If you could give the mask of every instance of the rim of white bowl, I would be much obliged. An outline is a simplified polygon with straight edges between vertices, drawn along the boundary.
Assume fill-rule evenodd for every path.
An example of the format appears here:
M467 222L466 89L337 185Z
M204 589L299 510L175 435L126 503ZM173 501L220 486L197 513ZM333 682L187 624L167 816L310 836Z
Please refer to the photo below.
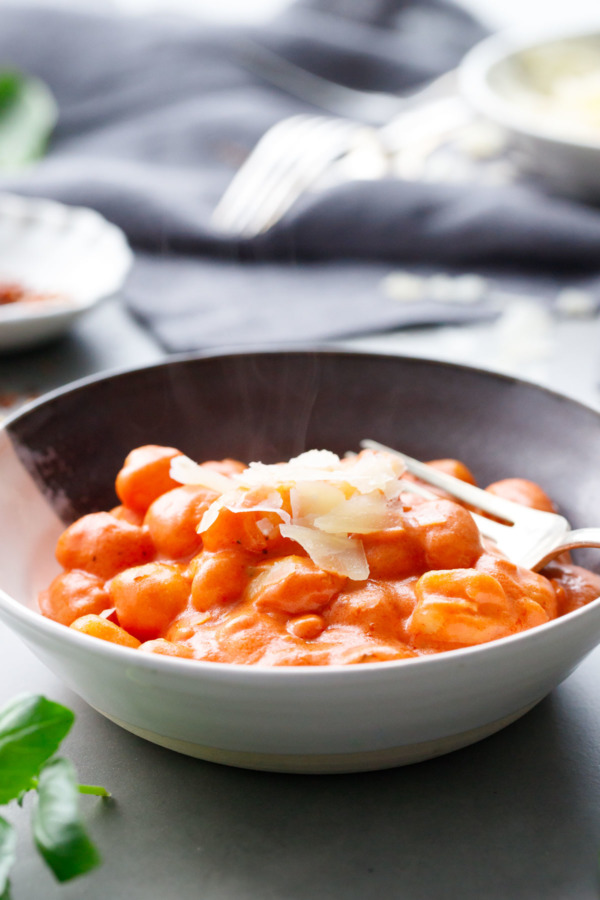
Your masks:
M525 51L560 41L600 38L600 17L596 16L592 21L580 20L567 26L554 23L544 28L539 26L510 29L486 38L466 53L458 68L458 81L460 93L475 110L503 127L540 140L575 148L583 148L591 150L600 150L600 137L595 141L584 136L572 136L533 118L529 111L521 111L518 105L504 98L490 85L489 76L495 66Z

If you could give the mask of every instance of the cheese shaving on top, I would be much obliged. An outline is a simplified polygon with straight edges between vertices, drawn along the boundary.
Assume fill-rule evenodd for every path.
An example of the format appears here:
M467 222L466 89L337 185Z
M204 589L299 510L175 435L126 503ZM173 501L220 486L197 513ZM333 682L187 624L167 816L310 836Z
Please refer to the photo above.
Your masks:
M215 522L224 507L233 512L256 511L275 513L281 520L280 534L300 544L316 565L356 581L368 578L369 569L362 543L358 535L380 530L393 523L395 514L389 503L400 495L402 488L399 480L405 469L399 458L381 452L367 451L342 459L333 452L322 450L310 450L284 463L268 464L254 462L241 472L228 477L198 465L184 457L177 457L171 464L171 476L187 484L199 484L217 490L221 494L206 511L198 528L201 534ZM273 528L271 521L262 519L258 522L260 530Z
M392 524L393 515L383 494L378 492L373 492L369 494L355 494L336 505L323 515L317 516L314 520L314 526L325 533L344 533L365 534L381 530Z
M226 491L231 489L231 479L209 467L199 465L183 454L172 458L170 466L170 475L172 479L182 484L188 484L204 486L221 494Z
M386 491L394 488L399 477L404 470L404 465L398 458L381 453L367 452L341 460L339 456L329 451L321 450L310 450L292 459L288 462L270 465L257 462L250 463L249 467L238 475L234 476L237 484L249 487L258 484L282 485L303 482L326 482L330 484L346 485L360 493L368 493L374 490Z
M233 512L241 512L249 510L275 513L285 522L291 522L291 515L281 508L283 501L281 495L276 491L272 491L265 497L250 504L247 502L249 492L242 491L233 489L226 492L214 501L205 512L197 529L199 533L207 530L217 519L221 509L226 508Z
M292 519L299 524L312 524L315 517L327 514L334 508L346 500L346 495L340 487L322 481L318 482L309 481L305 482L297 482L290 490L290 500Z
M343 575L353 580L365 580L369 574L369 568L362 542L345 536L324 534L316 529L291 524L279 526L282 535L295 541L302 546L314 563L324 570Z

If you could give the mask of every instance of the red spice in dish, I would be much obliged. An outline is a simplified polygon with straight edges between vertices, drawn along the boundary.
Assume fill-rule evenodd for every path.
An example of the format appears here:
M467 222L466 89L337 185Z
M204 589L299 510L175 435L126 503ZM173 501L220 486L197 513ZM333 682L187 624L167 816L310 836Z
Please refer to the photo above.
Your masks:
M195 465L173 447L144 446L131 451L115 481L120 504L110 511L87 514L67 528L58 541L57 557L64 570L38 598L43 614L80 632L146 652L197 660L273 666L351 664L417 657L485 643L541 625L600 596L600 577L562 558L538 574L509 562L481 537L468 510L448 498L425 499L400 487L397 460L370 450L343 461L324 451L312 451L280 466L249 466L232 459ZM553 509L552 501L536 483L513 478L494 483L489 490L536 508ZM461 461L439 459L430 464L474 484L473 475Z
M15 283L0 283L0 305L8 304L18 302L24 299L26 292L22 285Z
M34 291L17 282L0 282L0 306L21 302L52 300L56 300L59 295L52 293L46 293Z

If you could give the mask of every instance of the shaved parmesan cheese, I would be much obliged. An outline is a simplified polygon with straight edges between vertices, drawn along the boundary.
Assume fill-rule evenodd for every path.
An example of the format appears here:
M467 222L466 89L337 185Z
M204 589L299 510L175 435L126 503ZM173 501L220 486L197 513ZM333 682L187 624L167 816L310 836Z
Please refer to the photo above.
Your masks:
M283 522L289 523L291 520L291 516L284 510L275 506L269 506L266 502L252 507L253 510L274 513L280 517ZM240 508L232 508L232 512L242 511Z
M348 467L353 471L347 481L361 493L367 493L378 490L383 492L388 499L398 495L398 480L405 471L405 465L399 458L385 453L369 451L364 451L351 462L346 459L344 471L348 474Z
M283 505L283 499L281 495L277 490L266 487L257 487L249 490L243 489L236 490L235 495L238 499L234 505L248 508L269 510L274 509L279 511Z
M316 529L298 525L291 524L280 526L280 531L283 537L287 537L299 543L308 554L314 563L326 571L332 572L358 581L367 579L369 574L369 568L362 542L345 536L325 534Z
M318 450L314 449L305 452L290 460L290 464L301 464L308 467L318 469L327 469L334 470L340 465L340 459L338 455L328 450Z
M115 624L118 624L118 619L116 611L116 607L110 607L112 608L107 608L103 610L99 613L100 617L111 621Z
M325 515L345 500L347 495L338 487L330 483L309 481L307 482L298 482L290 491L290 500L293 520L299 524L312 524L316 516Z
M231 490L223 494L212 503L204 514L198 526L197 530L200 534L207 530L216 520L221 510L225 508L234 513L239 513L251 511L271 512L279 516L283 522L291 522L291 515L281 508L282 499L280 495L275 492L277 499L270 493L263 501L255 503L250 506L245 502L247 492L236 490ZM267 518L260 521L269 521Z
M260 463L251 463L249 467L234 478L237 484L248 487L256 485L292 485L301 482L318 482L323 481L334 484L347 485L363 494L373 490L385 490L393 485L404 470L404 465L397 457L381 453L363 452L354 457L341 460L335 453L314 450L304 453L288 462L271 465Z
M223 495L213 502L204 513L197 527L197 531L200 535L209 528L215 522L218 517L220 512L226 504L223 502L223 498L227 495Z
M264 517L257 521L256 525L259 530L265 537L270 538L276 536L277 530L277 526L268 518Z
M310 450L286 462L271 464L253 462L243 471L228 477L194 463L186 457L176 457L171 466L171 476L182 483L206 485L221 494L206 511L197 530L201 535L214 523L224 508L234 513L251 512L275 513L283 523L278 527L281 535L300 544L317 566L356 581L368 578L369 568L361 541L352 535L367 534L393 525L397 515L390 503L402 493L400 477L406 469L398 457L378 451L366 450L341 459L337 454L324 450ZM277 527L268 515L257 519L258 529L270 538Z
M385 496L379 492L375 492L368 494L355 494L336 506L325 514L315 518L314 525L323 532L334 534L345 533L365 534L380 530L391 525L395 518L387 503Z
M223 475L208 467L199 465L186 456L181 455L173 458L170 467L170 474L172 479L183 484L188 484L204 486L221 494L226 491L231 490L232 486L232 480L228 477Z
M325 482L365 493L378 489L385 493L397 490L397 480L404 471L404 465L398 458L387 454L369 451L342 460L333 452L322 450L311 450L285 463L269 464L253 462L243 471L230 477L224 476L212 469L197 464L185 456L175 457L171 463L171 476L182 484L200 484L222 493L231 489L232 485L243 488L295 485L302 482Z

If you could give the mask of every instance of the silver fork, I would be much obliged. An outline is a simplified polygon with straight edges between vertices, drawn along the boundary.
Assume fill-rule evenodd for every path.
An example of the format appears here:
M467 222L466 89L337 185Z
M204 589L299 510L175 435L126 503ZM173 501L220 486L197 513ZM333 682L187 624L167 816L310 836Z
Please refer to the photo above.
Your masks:
M265 133L231 182L214 211L211 222L219 232L248 237L264 232L279 220L296 199L322 174L330 164L348 151L360 132L365 130L366 126L346 119L311 115L296 115L280 121Z
M389 453L401 458L409 472L421 480L445 491L457 499L509 523L505 525L474 513L472 514L482 535L494 541L499 550L513 562L537 572L562 552L582 547L600 548L600 527L590 527L571 530L569 523L563 516L530 508L490 493L453 477L392 448L371 440L363 440L360 447ZM430 497L435 496L411 482L406 482L407 489Z
M266 231L282 218L300 196L339 160L347 161L345 178L366 177L360 172L368 155L370 170L377 169L377 177L392 173L410 178L418 177L427 158L446 138L471 115L464 104L455 97L432 102L421 109L410 109L378 130L350 119L308 115L293 116L280 121L266 132L233 178L212 214L211 225L223 234L250 238ZM353 159L358 170L351 175Z
M418 166L447 135L473 116L457 93L457 80L455 71L446 73L411 94L405 96L355 90L332 82L301 69L264 48L249 44L239 49L243 60L271 83L333 115L297 115L281 120L265 133L231 181L211 216L211 225L222 234L249 238L266 231L280 219L300 196L309 188L339 159L350 157L355 150L361 168L366 154L382 176L391 169L397 174L414 175L416 153ZM408 174L399 163L409 149Z

